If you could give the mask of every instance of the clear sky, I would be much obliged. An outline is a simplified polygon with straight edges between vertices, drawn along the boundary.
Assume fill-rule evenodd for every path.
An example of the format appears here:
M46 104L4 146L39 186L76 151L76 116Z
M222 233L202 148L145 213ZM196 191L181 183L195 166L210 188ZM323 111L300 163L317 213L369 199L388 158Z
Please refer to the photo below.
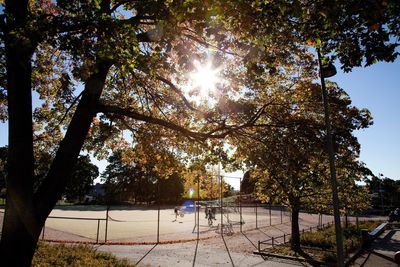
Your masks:
M349 73L344 73L338 70L338 74L329 79L338 83L341 87L347 91L356 107L369 109L374 119L374 124L369 128L355 132L361 145L361 153L360 158L375 174L382 173L383 175L392 179L400 179L400 83L400 58L394 63L378 63L372 66L365 68L357 68ZM7 145L7 126L4 124L0 124L0 146ZM236 189L239 181L233 179L232 183ZM238 177L242 174L238 172L230 175ZM105 166L100 166L101 171Z
M353 102L353 105L359 108L367 108L371 113L375 123L369 128L362 130L356 131L355 134L358 138L361 145L361 150L360 159L372 170L375 175L381 174L392 179L400 180L400 107L399 103L400 99L400 59L393 63L378 63L372 66L365 68L356 68L350 73L343 73L340 69L337 75L329 79L338 83L340 87L346 90Z

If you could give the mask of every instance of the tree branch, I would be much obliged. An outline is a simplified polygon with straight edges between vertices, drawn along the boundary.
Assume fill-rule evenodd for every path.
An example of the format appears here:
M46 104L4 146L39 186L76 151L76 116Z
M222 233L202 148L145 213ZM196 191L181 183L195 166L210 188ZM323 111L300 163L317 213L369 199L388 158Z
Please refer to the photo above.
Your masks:
M228 51L219 47L215 45L213 45L203 40L201 40L195 36L194 36L190 34L184 34L184 36L193 41L194 41L207 48L212 48L229 55L235 56L241 58L243 58L244 57L234 52Z
M158 125L162 126L167 128L181 133L188 137L196 139L205 140L208 136L207 134L195 132L189 130L181 126L171 122L157 118L138 113L134 111L118 107L119 106L114 106L99 104L98 109L99 112L116 114L127 117L137 120L147 122L151 124Z
M180 96L182 100L189 109L193 111L198 111L196 108L191 105L191 104L183 94L179 88L178 88L169 80L159 75L157 75L156 78L162 82L168 85L174 92Z
M232 126L226 125L222 127L218 127L215 129L205 133L203 133L192 131L175 123L165 120L146 115L130 110L116 106L107 105L103 104L99 104L97 108L97 112L109 113L127 117L152 124L162 126L169 129L179 132L190 138L202 141L206 140L208 138L223 138L233 133L234 132L244 128L251 127L253 122L251 120L243 124L237 126L231 125Z

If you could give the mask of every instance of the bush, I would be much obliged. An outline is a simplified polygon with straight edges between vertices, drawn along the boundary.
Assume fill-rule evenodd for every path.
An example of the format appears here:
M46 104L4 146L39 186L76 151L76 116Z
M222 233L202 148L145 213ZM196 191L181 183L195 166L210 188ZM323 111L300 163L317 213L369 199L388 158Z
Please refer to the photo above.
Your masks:
M335 244L336 246L335 225L330 226L314 232L306 232L301 234L301 254L297 251L291 251L289 246L281 245L275 246L271 248L266 249L272 253L298 257L299 255L308 258L312 258L327 263L334 264L336 261ZM367 229L371 231L377 227L382 222L378 221L359 222L359 230L357 230L357 226L353 224L349 224L348 228L343 229L344 237L343 243L344 243L345 252L351 252L357 249L360 245L361 229Z
M301 235L301 245L305 246L322 248L323 249L334 249L336 243L335 232L335 225L330 226L319 230L315 232L307 232ZM381 222L377 221L365 221L359 223L359 230L355 224L351 224L345 229L343 229L344 238L343 241L344 247L351 251L359 246L360 239L361 233L360 229L367 229L371 231L377 227Z
M120 260L111 254L110 253L98 252L92 247L87 245L75 245L53 244L49 244L40 242L33 258L32 266L48 267L67 266L76 267L80 266L85 267L107 267L112 266L119 267L123 267L134 266L129 264L127 260Z

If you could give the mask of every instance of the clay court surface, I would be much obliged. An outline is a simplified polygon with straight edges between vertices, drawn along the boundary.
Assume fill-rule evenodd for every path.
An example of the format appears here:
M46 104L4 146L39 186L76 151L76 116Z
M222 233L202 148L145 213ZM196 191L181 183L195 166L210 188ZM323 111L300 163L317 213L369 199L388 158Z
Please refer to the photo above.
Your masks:
M223 228L224 236L220 233L221 213L217 212L212 227L208 226L203 207L199 211L199 228L195 222L197 215L192 211L186 211L183 217L175 218L174 207L160 206L160 215L159 233L157 245L157 222L158 214L157 207L111 207L108 213L108 220L105 206L68 206L54 209L46 222L45 229L40 239L70 242L79 242L102 243L95 246L100 250L109 251L120 257L126 257L133 263L139 263L139 266L192 266L194 262L196 266L291 266L292 262L278 262L264 261L261 257L251 254L257 247L259 240L264 240L290 233L290 213L279 207L242 207L241 214L239 208L224 208L223 223L228 229ZM321 222L325 224L333 220L332 216L327 215L319 216L315 214L300 213L300 228L306 230L317 225ZM0 210L0 223L2 219L4 210ZM240 224L240 213L244 224ZM107 238L107 244L103 243Z
M157 224L158 214L157 207L111 207L108 213L108 221L106 206L67 206L54 209L46 221L44 233L41 238L53 240L57 239L72 241L113 242L126 243L139 242L157 242ZM159 242L190 240L197 238L197 212L183 209L185 216L175 219L174 206L160 206ZM242 207L241 217L243 222L242 231L274 225L278 225L290 222L290 213L279 207L259 207ZM204 207L199 209L199 237L204 238L214 236L219 234L218 228L221 223L221 214L218 210L210 228L205 217ZM233 232L240 231L240 208L224 208L222 219L224 224L231 224ZM306 225L318 223L318 215L303 214L302 219ZM333 221L330 216L323 216L323 222Z

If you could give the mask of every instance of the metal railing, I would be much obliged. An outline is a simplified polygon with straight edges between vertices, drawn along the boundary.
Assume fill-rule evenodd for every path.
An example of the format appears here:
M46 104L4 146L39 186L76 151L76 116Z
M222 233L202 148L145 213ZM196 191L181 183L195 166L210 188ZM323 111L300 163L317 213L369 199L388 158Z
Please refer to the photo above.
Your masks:
M277 245L285 245L290 242L290 238L291 234L285 234L281 236L272 237L268 239L260 241L258 241L258 252L262 252L264 250L268 248L272 248ZM355 245L353 239L350 239L351 243L350 246L346 245L344 247L344 251L345 257L349 257L351 252L355 251L356 250L362 246L362 240L360 235L360 242L356 245L358 246ZM300 232L302 234L309 232L317 231L321 229L329 227L335 224L333 223L335 222L328 222L328 223L307 228L303 228ZM308 246L304 245L301 245L302 248L312 250L318 250L335 254L337 250L331 249L321 248ZM264 248L261 246L265 244Z
M262 240L259 240L258 243L258 251L262 251L261 245L266 245L269 247L273 247L276 245L283 245L290 242L290 238L291 234L285 234L281 236L272 237L268 239L260 241ZM314 230L319 230L323 228L331 226L333 223L332 221L331 223L327 222L329 223L319 225L312 227L312 226L308 228L304 228L300 231L303 235L306 232L311 232ZM280 242L278 241L281 240Z
M100 222L103 221L107 221L107 218L92 218L74 217L70 217L54 216L50 216L46 219L55 219L74 220L78 220L93 221L97 221L96 239L96 243L99 243L100 226ZM41 235L41 239L44 240L45 240L45 236L46 222L43 226ZM107 234L108 230L107 223L106 224L105 233L105 237L104 242L107 242Z

